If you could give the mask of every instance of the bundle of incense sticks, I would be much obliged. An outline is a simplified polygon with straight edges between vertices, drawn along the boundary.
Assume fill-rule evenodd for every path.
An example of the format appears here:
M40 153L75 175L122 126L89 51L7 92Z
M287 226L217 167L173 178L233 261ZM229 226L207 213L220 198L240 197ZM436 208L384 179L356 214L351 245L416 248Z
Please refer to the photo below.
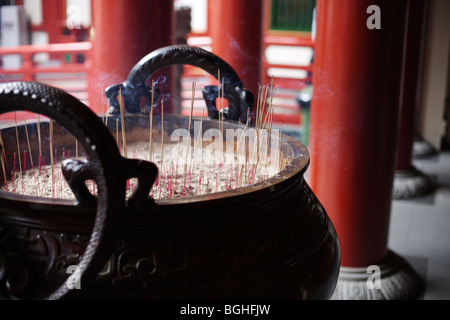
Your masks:
M127 144L127 132L125 126L125 109L122 91L118 92L118 100L120 108L120 119L116 118L115 134L118 146L122 151L124 157L128 157L128 152L132 150L133 158L140 158L155 161L159 168L159 175L151 191L151 195L156 198L183 196L189 196L223 191L247 186L266 179L272 174L281 170L289 163L289 158L283 155L288 153L281 141L281 130L277 133L275 146L268 147L272 137L272 130L274 109L273 100L276 88L273 84L273 77L271 85L259 86L255 110L255 123L254 128L250 128L250 109L247 115L246 123L239 122L240 131L235 141L232 153L235 163L225 163L225 159L229 150L224 151L224 147L219 147L219 153L210 154L214 159L213 163L206 164L198 159L206 155L209 144L203 140L203 126L204 112L201 116L199 125L200 133L194 138L191 133L192 129L196 82L192 82L192 90L187 128L188 135L183 142L186 147L183 152L175 152L175 158L168 156L172 146L166 145L165 139L166 131L164 121L164 99L160 100L160 126L161 136L159 150L155 150L154 127L154 102L155 82L152 81L151 109L149 113L149 129L148 142L143 142L149 149ZM58 160L65 159L69 156L69 148L61 146L63 156L58 158L58 153L54 146L54 122L50 119L49 124L50 162L48 166L51 173L51 193L54 198L63 197L63 190L62 176L59 170ZM14 166L13 173L16 172L16 163L19 163L20 178L23 178L23 171L27 171L27 163L31 163L31 171L34 167L32 142L28 130L28 125L25 120L25 136L22 141L26 138L27 148L21 159L20 139L16 120L16 131L17 151L13 155L18 157L18 161L14 160ZM42 168L46 166L42 150L41 123L38 115L36 124L38 141L39 157L39 173L34 179L39 189L35 191L36 195L42 195L47 185ZM217 104L219 112L218 129L224 138L225 122L223 109L224 105L225 79L220 77L220 70L218 70L218 81L219 87ZM279 161L275 164L261 161L261 157L270 149L279 153ZM7 158L6 154L3 150L0 156L5 187L8 188L6 181L8 177ZM131 190L138 184L132 179L127 182L127 189ZM250 129L256 131L256 138L251 141L247 135ZM87 182L88 189L96 193L95 182ZM79 158L78 142L75 138L75 157ZM108 120L107 113L103 119L105 125ZM160 151L159 158L154 156Z

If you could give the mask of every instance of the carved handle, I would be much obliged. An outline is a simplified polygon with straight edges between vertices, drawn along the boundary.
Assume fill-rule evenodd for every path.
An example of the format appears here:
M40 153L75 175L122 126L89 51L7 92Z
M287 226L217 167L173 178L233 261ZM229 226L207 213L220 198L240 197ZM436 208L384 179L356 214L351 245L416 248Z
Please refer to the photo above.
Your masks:
M40 114L55 120L72 134L83 146L87 155L87 162L83 165L79 166L82 178L92 178L97 181L98 191L98 196L96 216L90 239L86 249L78 265L81 276L81 281L87 285L95 278L112 251L121 222L125 204L125 185L123 176L116 176L117 168L121 167L125 160L121 157L114 139L98 117L86 106L77 99L62 90L42 84L33 82L14 82L0 84L0 114L17 111L28 111ZM68 293L72 279L69 279L47 298L52 299L60 299ZM4 269L4 265L11 265L7 260L4 252L1 256L0 285L4 283L9 271L14 272L13 268ZM76 176L74 168L70 169L70 164L66 164L66 173L70 170L78 184L81 178ZM1 201L7 204L10 200L6 198ZM82 201L86 201L87 197L81 196ZM1 292L5 292L6 288L0 288ZM0 216L3 211L0 207Z
M139 61L133 68L129 74L127 81L122 84L114 85L107 88L105 93L110 102L111 106L118 106L117 97L118 89L122 90L122 94L125 101L125 107L128 112L138 112L140 108L136 105L137 97L144 96L148 97L150 88L146 87L146 82L151 75L158 70L171 65L182 64L186 64L201 68L223 83L223 88L224 96L229 102L228 110L224 114L226 119L246 121L248 111L252 109L254 99L253 95L248 89L244 88L243 84L238 75L230 65L219 57L201 48L184 45L174 45L158 49L150 53ZM206 86L203 91L203 95L207 105L209 118L217 118L219 113L215 105L215 101L222 89L215 86ZM113 109L113 113L118 111ZM159 95L158 91L155 95Z

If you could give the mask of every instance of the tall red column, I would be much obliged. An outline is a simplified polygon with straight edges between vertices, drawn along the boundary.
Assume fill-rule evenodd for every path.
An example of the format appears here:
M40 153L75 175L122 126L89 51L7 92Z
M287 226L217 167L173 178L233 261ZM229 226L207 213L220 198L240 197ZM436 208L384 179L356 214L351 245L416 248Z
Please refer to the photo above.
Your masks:
M397 154L396 171L394 181L393 198L398 199L403 199L421 196L433 190L433 184L430 178L414 167L412 163L413 144L415 135L415 123L419 108L419 104L421 99L421 79L425 32L427 8L427 1L421 0L409 0L409 10L404 70L402 100L399 133L399 139L397 147Z
M404 0L391 1L387 0L317 0L317 31L315 49L313 80L314 90L311 108L309 149L311 154L311 165L309 175L311 187L327 211L337 231L341 247L341 275L347 278L337 286L337 295L344 298L356 298L344 292L355 292L366 286L351 275L355 272L368 276L365 269L372 265L385 266L387 259L392 259L391 251L387 248L393 179L395 170L402 78L405 28L408 3ZM382 286L391 278L382 276ZM345 289L339 293L339 289L348 285L351 290ZM382 296L387 290L381 291L377 293ZM373 293L369 290L365 297Z
M173 0L162 1L158 0L96 0L92 2L93 38L93 70L90 77L89 105L95 112L102 112L102 96L105 88L110 85L120 83L126 80L129 73L135 64L146 55L155 49L175 43ZM172 72L168 73L166 71L159 82L159 87L167 96L173 93L173 79ZM170 97L164 103L164 107L169 109Z
M262 63L263 19L264 0L209 0L209 30L212 41L212 52L222 58L232 66L240 77L245 86L256 96L258 92L258 87L261 83Z

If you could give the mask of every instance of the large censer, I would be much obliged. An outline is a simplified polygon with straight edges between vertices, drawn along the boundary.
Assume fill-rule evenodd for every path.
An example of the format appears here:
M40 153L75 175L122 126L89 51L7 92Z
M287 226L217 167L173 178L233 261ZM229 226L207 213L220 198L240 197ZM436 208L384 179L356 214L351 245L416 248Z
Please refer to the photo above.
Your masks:
M40 83L20 82L0 84L0 114L25 110L40 116L34 121L30 120L3 127L1 131L2 172L0 181L5 187L0 192L0 294L3 299L101 299L329 299L337 282L340 260L340 251L336 233L325 211L305 181L304 175L309 163L308 150L301 142L283 134L277 135L276 149L284 160L279 170L263 179L246 184L237 178L225 190L199 182L200 190L208 190L187 196L186 188L165 198L156 198L155 190L163 185L162 167L156 162L124 156L117 144L118 135L125 133L128 145L148 138L150 131L154 142L169 148L171 134L182 128L196 129L201 135L218 128L226 140L228 132L251 129L254 123L244 127L255 100L231 67L218 57L202 49L186 46L171 46L156 50L145 57L134 67L125 83L107 88L106 95L111 105L108 123L67 92ZM200 126L190 126L191 117L152 112L160 92L146 81L157 70L173 64L190 64L201 68L220 80L219 72L227 81L225 86L206 86L203 92L208 111ZM61 199L54 196L43 197L39 187L30 194L20 194L19 189L51 182L55 192L61 192L63 181L73 194L73 199ZM47 168L51 160L52 173L38 180L42 164L42 153L47 155ZM221 95L230 103L225 112L216 108L216 98ZM131 193L127 192L132 177L136 186ZM178 175L186 181L187 171L181 171ZM147 101L141 111L139 103L144 97ZM59 180L55 180L57 167L61 167ZM30 180L23 182L27 172L32 172ZM117 130L119 124L125 131ZM244 150L246 157L251 153Z

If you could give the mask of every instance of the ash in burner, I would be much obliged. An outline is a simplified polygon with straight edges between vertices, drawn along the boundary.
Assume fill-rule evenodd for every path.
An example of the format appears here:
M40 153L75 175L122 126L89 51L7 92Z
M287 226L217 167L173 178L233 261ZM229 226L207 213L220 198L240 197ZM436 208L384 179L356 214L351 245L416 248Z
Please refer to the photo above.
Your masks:
M202 146L194 144L186 152L186 144L168 144L154 143L154 151L163 150L163 154L156 151L153 155L153 162L158 166L159 175L149 195L155 199L161 199L185 197L221 192L251 185L263 181L279 172L281 168L270 163L266 163L260 158L261 164L256 163L257 159L248 156L241 154L226 152L221 153L212 146L213 143L202 143ZM2 189L9 192L39 197L62 199L74 199L74 196L63 176L61 168L61 162L57 162L53 167L42 161L39 167L26 170L22 172L13 170L12 178L2 185ZM150 151L148 143L142 142L128 144L129 158L148 160ZM127 197L129 197L137 185L137 178L127 180ZM97 191L95 181L89 180L85 182L89 191L95 195ZM188 161L186 162L184 154L188 154ZM285 166L285 162L281 161L279 166ZM56 152L55 159L59 158Z
M252 185L263 181L275 175L289 163L290 159L282 151L281 134L279 130L271 129L273 110L270 98L269 109L265 112L261 112L266 103L268 89L262 90L258 102L255 127L249 127L249 123L241 124L235 129L224 129L224 121L220 116L216 127L203 131L203 118L193 121L191 112L187 128L179 128L173 131L169 137L164 125L164 106L161 100L160 119L153 121L153 108L149 114L149 123L145 136L149 137L149 141L144 141L145 137L141 136L139 141L127 142L127 133L123 105L120 106L120 117L109 119L114 128L111 132L116 138L119 149L124 157L154 162L158 166L159 174L150 193L154 199L165 199L187 197L221 192ZM34 135L28 136L27 124L20 137L16 127L17 147L6 148L1 156L4 179L2 189L14 193L47 198L74 199L74 195L63 177L60 160L73 157L78 158L78 154L82 154L72 136L68 137L57 127L57 132L53 132L53 123L51 120L42 134L39 125ZM38 144L40 155L43 141L47 142L47 150L50 155L47 159L39 156L39 164L26 167L32 158L32 150L37 150L38 146L31 144ZM137 179L129 179L126 186L128 198L137 186ZM97 191L95 181L89 180L85 182L89 191L95 195ZM108 126L108 117L102 119ZM58 140L57 146L53 145L54 139ZM8 164L7 157L11 168L5 168ZM194 132L191 138L191 125ZM119 122L122 128L119 132Z

